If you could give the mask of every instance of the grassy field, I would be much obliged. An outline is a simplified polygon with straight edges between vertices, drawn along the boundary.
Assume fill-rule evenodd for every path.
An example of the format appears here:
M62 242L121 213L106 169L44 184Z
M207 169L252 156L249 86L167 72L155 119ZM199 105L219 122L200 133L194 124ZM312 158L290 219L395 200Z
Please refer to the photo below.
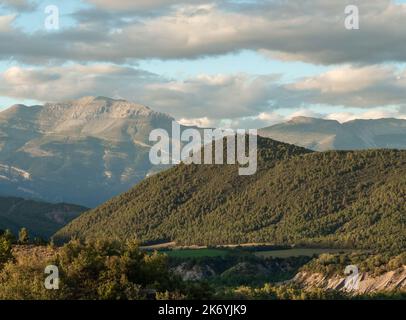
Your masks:
M206 248L208 249L181 249L175 250L161 251L166 254L170 257L183 258L189 258L210 257L214 257L225 256L229 254L231 250L223 249L212 249Z
M319 255L325 253L340 253L352 251L353 250L339 249L328 249L306 248L282 249L260 251L262 250L257 251L253 250L245 251L244 249L218 248L200 248L198 249L185 249L159 250L163 253L167 254L169 257L182 258L216 257L223 256L233 253L248 253L253 254L259 257L265 257L286 258L293 257L306 256L311 257L315 255Z
M352 251L353 250L337 249L332 249L302 248L297 248L297 249L275 250L263 251L255 252L255 255L262 257L288 258L290 257L307 256L311 257L314 255L319 255L325 253L336 253Z

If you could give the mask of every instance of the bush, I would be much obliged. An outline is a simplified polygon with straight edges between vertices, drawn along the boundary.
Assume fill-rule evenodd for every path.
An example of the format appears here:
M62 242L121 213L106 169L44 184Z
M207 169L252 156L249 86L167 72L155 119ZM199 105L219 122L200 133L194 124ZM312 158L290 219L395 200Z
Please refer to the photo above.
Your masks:
M121 244L117 242L98 241L90 242L82 242L78 240L73 240L61 248L55 250L49 247L48 252L41 257L33 250L39 247L33 247L30 254L28 249L14 261L10 260L11 246L4 239L0 244L0 256L4 262L4 267L0 274L0 299L89 299L93 300L104 299L114 300L119 299L145 299L158 293L171 292L177 291L181 292L186 291L180 280L169 272L167 265L166 256L156 253L150 255L139 250L135 243ZM59 270L59 290L46 290L44 286L45 275L44 270L47 265L56 265Z

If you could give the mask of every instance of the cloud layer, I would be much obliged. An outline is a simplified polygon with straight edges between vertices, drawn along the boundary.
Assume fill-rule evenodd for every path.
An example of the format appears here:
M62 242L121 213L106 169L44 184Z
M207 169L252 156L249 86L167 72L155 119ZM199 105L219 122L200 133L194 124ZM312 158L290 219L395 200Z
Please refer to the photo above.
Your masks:
M16 0L1 2L4 14L0 19L0 44L0 60L8 61L17 66L6 68L0 76L0 95L17 99L35 99L41 101L67 100L87 95L101 95L127 99L148 105L157 110L171 114L184 123L256 127L284 120L287 112L290 116L302 114L310 116L331 117L344 121L356 116L350 108L364 110L358 117L404 116L406 103L406 71L399 63L406 62L406 34L403 27L406 16L406 5L396 4L389 0L356 0L360 10L360 30L347 30L344 25L346 5L353 4L353 0L285 0L246 1L226 0L211 1L201 0L82 0L88 4L70 15L76 23L63 25L65 20L61 18L61 30L50 32L42 29L26 31L17 26L23 13L36 9L35 1ZM158 59L165 60L193 59L239 52L243 50L252 50L272 59L303 62L330 66L330 70L322 74L295 80L288 83L282 82L278 75L255 75L238 72L238 65L234 74L198 75L181 80L168 78L136 68L140 60ZM309 105L332 110L329 114L310 111Z
M348 65L334 69L318 76L306 78L287 84L281 83L278 76L254 76L245 74L223 75L202 75L184 80L168 79L152 73L129 67L101 64L88 65L74 64L63 67L33 68L11 67L0 76L0 95L23 99L36 99L40 101L66 100L88 95L105 95L118 98L122 98L146 104L158 111L169 113L184 123L191 123L203 125L223 123L233 126L242 125L246 127L265 125L285 119L277 111L283 109L291 109L290 115L324 116L305 109L310 105L324 105L327 111L333 105L351 108L363 108L367 109L360 116L375 118L381 116L401 116L405 115L406 98L404 94L406 90L406 70L393 67L381 66L356 67ZM342 121L355 117L354 113L343 111L332 113L331 117ZM371 105L379 108L371 110ZM388 107L386 111L381 108Z
M14 59L28 63L57 60L87 62L118 62L154 58L167 59L194 58L210 55L219 55L246 49L258 51L278 59L303 61L320 64L355 63L379 63L389 61L406 62L406 34L403 27L406 16L406 6L386 0L358 0L357 4L360 8L361 30L349 31L344 26L345 15L344 10L347 4L353 4L348 0L302 0L249 2L239 4L229 1L221 1L205 4L200 1L166 1L162 0L144 1L116 1L92 0L94 7L76 14L76 18L80 17L80 22L72 27L63 28L59 33L51 33L41 30L32 34L28 34L18 29L7 32L0 32L0 41L11 45L0 49L0 57L4 58L12 56ZM149 16L141 16L146 9L162 8L162 4L168 10ZM110 11L118 10L114 15Z
M18 12L22 12L33 11L37 6L33 1L27 0L2 0L0 4L0 8L11 9Z

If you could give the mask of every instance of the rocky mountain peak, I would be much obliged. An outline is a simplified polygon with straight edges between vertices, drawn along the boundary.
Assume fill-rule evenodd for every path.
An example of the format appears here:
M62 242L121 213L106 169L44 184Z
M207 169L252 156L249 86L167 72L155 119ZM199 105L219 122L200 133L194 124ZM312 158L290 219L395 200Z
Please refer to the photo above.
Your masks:
M48 103L44 105L44 112L48 113L52 113L67 120L77 119L75 120L89 120L102 118L107 119L127 119L137 117L148 117L155 113L149 108L143 105L123 100L113 99L105 97L90 97L84 97L77 100L59 103Z
M329 120L316 118L303 116L295 116L297 117L293 117L289 122L289 123L294 124L318 124L322 123L339 124L339 122L335 120Z

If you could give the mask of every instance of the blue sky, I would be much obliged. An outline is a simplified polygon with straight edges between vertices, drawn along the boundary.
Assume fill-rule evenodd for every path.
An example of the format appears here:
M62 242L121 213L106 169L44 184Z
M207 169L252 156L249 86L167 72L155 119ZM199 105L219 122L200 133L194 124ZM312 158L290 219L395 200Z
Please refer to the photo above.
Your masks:
M9 5L0 9L0 13L6 25L2 31L0 19L0 41L9 41L11 48L0 48L0 108L5 108L15 103L34 104L58 100L75 99L85 94L104 95L132 100L149 105L156 110L166 112L187 123L205 124L232 123L236 126L259 126L285 120L294 115L320 116L345 121L357 117L405 117L404 76L406 50L399 43L406 35L392 31L405 29L396 23L406 17L405 1L389 2L385 0L378 0L372 5L369 1L359 0L361 30L352 31L344 30L344 1L333 0L327 5L320 0L316 0L312 11L297 0L286 1L289 5L277 6L274 1L255 2L217 1L185 1L163 0L131 2L124 0L57 1L60 15L60 29L56 31L44 31L45 8L53 1L30 1L36 5L35 10L28 10L29 1L18 0L19 6L8 0ZM384 25L377 22L385 19L389 22ZM15 15L11 22L5 17Z

